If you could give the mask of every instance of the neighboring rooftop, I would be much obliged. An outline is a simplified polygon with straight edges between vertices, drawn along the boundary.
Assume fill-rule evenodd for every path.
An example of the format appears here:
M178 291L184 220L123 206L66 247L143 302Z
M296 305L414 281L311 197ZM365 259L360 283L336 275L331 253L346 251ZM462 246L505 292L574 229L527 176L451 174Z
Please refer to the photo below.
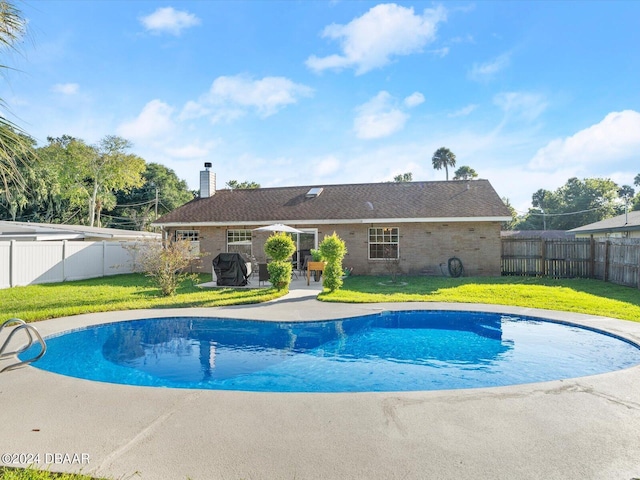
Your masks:
M640 211L631 211L626 214L620 215L569 230L569 232L576 234L601 233L610 233L632 231L636 231L640 230Z
M78 225L54 224L5 221L0 221L0 240L60 240L131 240L143 238L160 238L160 234L149 232L137 231L109 228L94 227Z
M299 224L378 220L391 219L398 221L460 221L464 219L491 221L507 221L511 219L511 214L491 185L487 180L467 181L403 182L330 185L315 185L251 189L219 190L209 198L198 198L161 217L153 224L167 226L175 226L189 224L208 225L225 224L287 222Z

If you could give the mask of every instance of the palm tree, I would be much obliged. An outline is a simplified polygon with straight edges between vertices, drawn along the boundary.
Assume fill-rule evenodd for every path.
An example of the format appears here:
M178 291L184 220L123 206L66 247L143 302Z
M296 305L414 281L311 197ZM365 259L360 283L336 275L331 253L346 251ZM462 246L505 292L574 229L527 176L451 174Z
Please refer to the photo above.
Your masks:
M0 113L0 191L8 198L10 197L9 186L14 185L24 186L24 182L18 168L18 162L28 158L33 158L33 148L23 131ZM6 0L0 0L0 49L14 49L26 30L26 23L19 10ZM7 69L6 65L0 64L0 69ZM4 102L0 98L0 107L4 106Z
M478 177L477 172L472 168L468 166L462 166L455 171L453 180L471 180Z
M448 167L454 167L456 163L456 158L455 154L445 147L440 147L434 154L432 160L433 165L434 169L439 170L445 167L446 177L447 182L448 180Z

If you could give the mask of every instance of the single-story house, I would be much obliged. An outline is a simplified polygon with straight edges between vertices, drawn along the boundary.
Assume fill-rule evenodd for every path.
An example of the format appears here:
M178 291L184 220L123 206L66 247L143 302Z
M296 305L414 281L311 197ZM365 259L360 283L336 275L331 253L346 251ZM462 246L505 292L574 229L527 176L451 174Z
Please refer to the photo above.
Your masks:
M488 180L318 185L215 191L215 175L207 169L201 173L200 197L159 218L154 224L162 228L166 238L195 241L202 255L197 269L211 272L212 259L222 252L237 252L261 262L266 261L263 246L270 233L253 231L259 227L281 222L305 232L295 236L298 252L306 252L317 247L324 237L334 232L345 241L348 252L343 263L357 274L386 274L391 267L405 274L426 274L439 275L446 273L448 260L453 257L460 258L466 275L500 275L501 251L500 237L501 223L512 219L510 213Z
M640 238L640 211L630 211L630 212L569 230L570 233L574 233L577 238L609 238Z
M24 222L4 221L0 221L0 241L8 241L12 240L21 241L58 241L62 240L83 241L131 241L143 239L159 239L160 235L157 233L108 228L95 227L79 225L53 224Z

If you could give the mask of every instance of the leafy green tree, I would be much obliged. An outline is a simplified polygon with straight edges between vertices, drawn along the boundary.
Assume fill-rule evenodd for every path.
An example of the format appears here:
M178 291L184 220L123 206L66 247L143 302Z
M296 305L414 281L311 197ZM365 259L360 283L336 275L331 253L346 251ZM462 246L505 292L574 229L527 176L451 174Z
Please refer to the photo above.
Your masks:
M610 179L594 178L589 178L582 180L572 177L565 184L553 192L541 189L534 193L532 197L532 207L515 229L531 229L566 230L614 216L619 213L619 206L618 185Z
M260 188L260 184L252 181L251 182L247 181L239 182L236 180L231 180L226 183L227 188L231 190L242 189L255 189Z
M399 183L409 182L413 181L412 172L407 172L407 173L396 175L393 180L394 182Z
M477 178L478 176L477 172L472 168L468 166L462 166L455 171L453 180L471 180Z
M627 201L633 198L635 194L635 192L634 188L628 185L623 185L618 191L619 197L625 201Z
M510 200L506 197L502 197L502 201L509 210L511 214L512 220L508 222L504 222L502 225L502 230L514 230L517 224L518 220L518 216L517 212L514 207L510 204Z
M160 164L151 162L147 164L143 175L143 184L139 187L132 188L128 191L122 189L115 192L117 205L105 215L111 216L110 226L129 229L143 230L158 217L173 210L194 198L193 193L189 190L186 181L179 179L174 171Z
M449 181L448 168L451 167L455 167L456 163L456 158L455 154L445 147L440 147L434 154L432 158L432 162L434 169L438 170L445 169L446 175L446 180Z
M129 141L117 136L106 136L95 146L88 145L83 141L66 135L58 138L48 138L49 144L41 150L49 161L57 165L62 185L71 205L80 208L83 204L87 206L86 220L89 225L101 226L100 215L103 208L113 208L116 203L115 192L119 190L127 191L132 188L141 186L143 182L142 174L146 167L145 160L126 151L132 146Z

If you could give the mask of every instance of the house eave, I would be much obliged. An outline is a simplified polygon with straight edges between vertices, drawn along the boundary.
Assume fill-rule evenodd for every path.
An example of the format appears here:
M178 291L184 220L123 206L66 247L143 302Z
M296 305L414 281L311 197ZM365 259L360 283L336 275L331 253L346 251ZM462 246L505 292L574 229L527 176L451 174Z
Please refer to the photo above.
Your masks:
M576 234L604 234L608 233L629 232L640 231L640 226L625 226L621 227L617 227L601 229L595 229L583 230L577 229L569 230L569 232Z
M220 221L198 222L180 222L152 223L151 225L155 227L167 228L184 227L188 226L193 227L211 227L256 225L259 226L280 223L290 224L299 226L308 225L362 224L390 224L413 223L451 223L474 222L504 222L511 221L513 217L507 216L485 216L483 217L435 217L413 218L375 218L351 219L298 220L294 219L287 220L275 219L268 221Z

